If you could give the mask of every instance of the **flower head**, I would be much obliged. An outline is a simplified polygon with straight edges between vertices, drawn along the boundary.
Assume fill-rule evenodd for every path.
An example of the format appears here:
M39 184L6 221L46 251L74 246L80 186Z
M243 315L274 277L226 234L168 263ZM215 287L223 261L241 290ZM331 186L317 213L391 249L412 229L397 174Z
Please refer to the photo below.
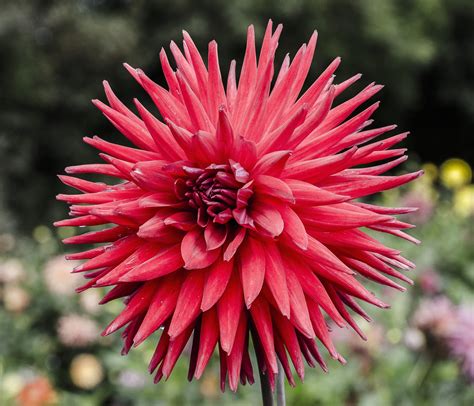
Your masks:
M259 368L273 384L279 358L290 383L294 383L287 352L300 378L304 375L303 358L309 365L327 368L315 342L316 337L334 358L344 362L331 341L324 313L339 326L350 325L363 337L348 308L368 319L356 298L383 308L389 307L365 288L358 276L405 291L390 276L411 283L401 271L414 267L396 250L386 247L359 228L364 227L418 242L402 230L411 227L393 216L413 211L409 208L389 208L358 202L359 198L402 185L418 177L421 172L395 176L380 176L405 161L404 149L390 149L406 137L406 132L377 141L373 140L396 126L367 129L379 102L355 111L383 87L372 83L350 99L340 103L340 94L360 78L360 74L334 85L334 73L341 61L337 57L305 92L301 93L315 50L317 33L299 49L292 61L286 56L274 80L274 57L282 27L273 28L270 21L257 59L253 26L248 28L247 47L238 81L235 60L231 63L225 87L221 75L216 41L209 43L207 65L189 35L184 31L183 51L172 41L171 48L177 67L174 71L164 50L159 54L168 89L152 81L142 70L124 65L155 103L161 120L135 99L136 114L122 103L104 81L108 104L93 100L109 121L135 146L125 147L94 137L84 141L102 152L103 163L67 167L68 175L101 174L120 180L109 184L60 175L61 181L83 193L57 196L70 204L71 219L60 221L57 226L112 226L65 239L68 244L104 244L68 257L88 260L74 270L85 274L88 281L80 290L113 285L101 303L125 297L125 308L103 332L109 334L124 327L124 354L159 329L163 329L149 368L158 380L169 375L193 332L189 378L201 376L216 346L220 352L221 386L236 390L239 381L254 383L248 343L252 340Z

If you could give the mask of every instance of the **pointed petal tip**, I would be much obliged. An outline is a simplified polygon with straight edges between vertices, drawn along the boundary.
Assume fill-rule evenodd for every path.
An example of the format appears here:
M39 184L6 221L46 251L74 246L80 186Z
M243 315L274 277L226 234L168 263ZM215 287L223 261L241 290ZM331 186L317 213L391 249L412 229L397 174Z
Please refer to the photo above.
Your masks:
M113 326L113 322L103 330L100 334L102 337L105 337L111 334L112 332L111 330Z
M123 65L125 69L131 73L136 73L136 68L132 67L132 66L125 62L124 61Z

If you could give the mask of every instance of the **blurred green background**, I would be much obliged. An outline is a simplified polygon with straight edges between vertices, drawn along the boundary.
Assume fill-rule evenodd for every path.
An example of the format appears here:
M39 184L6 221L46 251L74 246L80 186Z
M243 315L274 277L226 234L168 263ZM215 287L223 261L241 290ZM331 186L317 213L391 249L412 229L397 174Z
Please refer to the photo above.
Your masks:
M238 394L220 394L218 387L218 365L214 362L200 382L186 382L186 361L181 359L170 381L154 386L145 372L153 343L121 358L118 337L98 338L102 327L122 306L114 303L99 309L96 303L101 292L89 292L77 297L73 289L81 282L67 272L73 267L60 258L64 251L58 241L72 230L53 231L50 222L65 217L66 207L53 199L62 188L55 176L67 165L98 161L93 150L82 143L82 137L96 134L112 139L117 135L89 101L103 95L101 81L105 78L128 105L134 97L147 98L122 67L122 61L143 68L154 80L161 81L158 51L181 37L181 28L191 33L200 50L206 50L208 40L217 39L223 72L232 58L242 61L247 25L253 23L260 39L268 18L285 24L277 59L294 52L316 27L319 33L316 61L310 75L313 79L337 55L344 59L336 80L341 81L360 71L364 75L357 89L373 81L385 84L376 118L380 125L397 123L402 131L413 131L406 144L411 158L404 171L422 165L428 174L414 185L376 198L384 204L419 205L420 211L409 219L419 226L412 234L424 242L419 248L387 237L388 244L406 251L408 257L419 265L413 276L417 285L406 293L381 292L393 306L388 312L370 309L374 323L360 322L370 341L362 343L349 331L334 330L334 336L349 364L343 367L329 360L330 374L308 369L305 384L286 391L290 405L474 405L474 190L471 166L474 159L474 4L473 0L298 0L275 1L253 0L156 1L106 0L0 0L0 405L111 405L254 404L259 402L259 386L240 388Z

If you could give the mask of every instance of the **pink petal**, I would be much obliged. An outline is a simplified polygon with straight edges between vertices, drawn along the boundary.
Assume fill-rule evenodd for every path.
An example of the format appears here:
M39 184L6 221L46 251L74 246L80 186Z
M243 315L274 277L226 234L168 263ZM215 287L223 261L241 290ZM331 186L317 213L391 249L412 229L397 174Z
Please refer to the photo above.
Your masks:
M279 210L267 204L254 201L251 210L250 216L261 229L270 236L274 238L280 235L283 231L284 227L284 223L281 215Z
M268 365L271 369L270 373L276 374L278 370L275 351L272 321L268 303L260 296L253 302L253 303L250 309L250 313L263 349L269 364Z
M268 287L279 309L284 316L290 317L290 304L286 278L286 272L279 250L275 244L268 244L266 247L266 258L265 283Z
M231 352L237 330L239 319L243 310L243 303L242 288L239 276L235 271L232 275L224 293L217 304L217 309L219 322L220 338L220 344L222 348L227 354Z
M151 300L150 305L142 322L140 327L134 337L134 345L137 346L141 343L154 332L163 325L163 324L173 312L176 306L177 301L182 281L182 277L173 275L160 282L160 283L156 292Z
M240 227L237 232L233 239L228 245L224 252L224 261L230 261L234 256L244 239L246 234L246 229L242 227Z
M222 246L226 240L227 236L228 228L226 225L216 224L218 223L209 222L204 231L204 237L206 242L207 250L213 250L218 248Z
M308 246L308 236L303 222L298 214L293 211L290 207L286 206L280 211L280 213L284 223L284 230L283 232L293 244L303 250L306 250Z
M196 368L194 375L196 379L199 379L202 375L207 364L208 363L217 343L219 336L219 328L216 308L212 308L202 314L201 330Z
M205 279L205 272L202 270L194 270L189 272L181 287L173 316L170 323L169 332L168 332L172 340L182 334L187 327L196 319L200 312L200 304L202 299Z
M201 307L201 311L206 311L213 307L221 297L226 288L231 276L234 264L232 260L230 261L216 261L208 271L204 289Z
M205 268L214 263L220 254L220 249L209 251L207 249L202 229L196 228L196 229L190 230L184 237L181 244L181 254L184 261L184 267L187 269L200 269Z
M120 277L119 281L124 282L135 282L155 279L176 271L182 267L184 263L180 253L180 243L172 246L168 246L160 249L156 255L144 262L134 267L131 271Z
M287 183L275 177L270 176L266 175L260 175L255 178L255 191L264 195L275 197L289 203L295 203L295 199L291 190Z
M239 255L239 268L246 306L249 308L260 292L264 283L265 271L265 249L263 244L255 238L248 237L242 246Z

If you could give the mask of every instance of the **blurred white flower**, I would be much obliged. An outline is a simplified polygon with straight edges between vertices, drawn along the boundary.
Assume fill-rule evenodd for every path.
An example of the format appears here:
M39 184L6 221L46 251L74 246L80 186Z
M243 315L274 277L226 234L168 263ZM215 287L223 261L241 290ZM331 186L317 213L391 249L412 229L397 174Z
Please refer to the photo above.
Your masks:
M71 270L76 266L79 265L79 261L68 261L61 256L57 256L49 260L44 267L43 275L45 283L49 291L54 294L64 296L69 296L74 294L76 288L79 287L82 281L82 276L79 274L70 274Z
M146 384L148 380L146 375L142 373L132 370L125 370L120 372L118 379L118 383L123 387L133 389L138 389L143 388Z
M58 321L57 328L57 332L60 342L66 346L73 347L83 347L91 344L95 342L100 333L99 327L95 321L85 317L75 314L70 314L61 317Z
M17 283L25 278L25 271L22 263L19 259L15 258L10 258L0 263L0 282L7 283Z
M101 299L101 296L97 289L92 290L90 289L80 293L79 300L80 304L88 313L93 314L97 314L100 309L99 303Z
M416 351L423 347L425 343L425 337L421 331L417 328L408 328L405 332L404 338L404 342L406 346L412 350Z

